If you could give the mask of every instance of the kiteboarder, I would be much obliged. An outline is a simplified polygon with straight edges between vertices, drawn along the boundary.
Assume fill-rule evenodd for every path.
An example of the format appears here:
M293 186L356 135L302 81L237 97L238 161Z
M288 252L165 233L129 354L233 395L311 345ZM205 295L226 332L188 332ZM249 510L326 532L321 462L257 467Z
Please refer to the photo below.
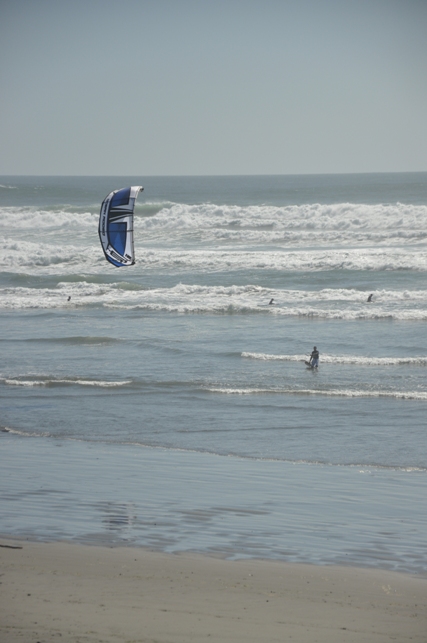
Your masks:
M272 305L274 301L274 298L273 298L269 301L269 305Z
M372 292L368 297L367 302L372 302L373 294Z
M318 368L319 362L319 351L318 351L316 346L314 346L313 350L310 357L309 364L311 368Z

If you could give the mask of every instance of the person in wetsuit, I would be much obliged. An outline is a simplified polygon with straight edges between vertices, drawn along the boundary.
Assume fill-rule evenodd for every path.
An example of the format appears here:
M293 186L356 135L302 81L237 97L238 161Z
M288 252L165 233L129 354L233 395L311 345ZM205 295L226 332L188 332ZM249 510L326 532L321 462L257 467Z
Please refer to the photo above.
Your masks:
M313 368L317 368L319 364L319 351L318 351L316 346L314 346L313 350L310 357L309 363L312 369Z

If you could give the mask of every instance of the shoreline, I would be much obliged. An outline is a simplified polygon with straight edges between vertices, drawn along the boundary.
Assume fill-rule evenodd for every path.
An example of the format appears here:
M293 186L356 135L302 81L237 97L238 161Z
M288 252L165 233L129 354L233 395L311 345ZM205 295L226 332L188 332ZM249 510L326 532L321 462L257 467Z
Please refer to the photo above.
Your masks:
M341 561L337 562L332 561L318 562L307 560L293 560L260 556L241 555L237 552L228 550L200 550L194 549L172 550L162 549L137 542L111 541L101 536L91 539L78 539L55 538L49 539L45 537L35 538L33 534L23 535L14 535L0 532L0 554L2 549L21 550L26 546L60 545L85 548L90 550L103 549L110 551L123 550L146 552L148 554L170 557L191 557L209 560L220 560L233 564L248 563L252 562L290 566L299 566L313 568L323 568L327 569L334 568L346 570L357 570L393 574L427 581L427 571L423 569L416 571L389 568L381 566L381 559L378 560L378 567L374 564Z
M0 588L1 600L0 638L4 643L61 641L62 642L113 643L121 641L172 643L207 640L212 641L274 641L375 643L389 639L425 642L427 627L427 578L379 569L306 564L254 559L227 560L218 557L195 554L171 554L153 551L140 547L113 547L62 542L32 542L15 538L2 538L0 552L2 575Z

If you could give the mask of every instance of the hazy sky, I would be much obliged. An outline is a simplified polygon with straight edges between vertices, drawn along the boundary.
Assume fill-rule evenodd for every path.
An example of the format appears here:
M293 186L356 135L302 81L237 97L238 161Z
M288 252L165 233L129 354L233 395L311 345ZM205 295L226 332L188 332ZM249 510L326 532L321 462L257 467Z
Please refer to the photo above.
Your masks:
M427 171L427 0L0 0L0 174L72 174L151 175L343 173L352 172Z

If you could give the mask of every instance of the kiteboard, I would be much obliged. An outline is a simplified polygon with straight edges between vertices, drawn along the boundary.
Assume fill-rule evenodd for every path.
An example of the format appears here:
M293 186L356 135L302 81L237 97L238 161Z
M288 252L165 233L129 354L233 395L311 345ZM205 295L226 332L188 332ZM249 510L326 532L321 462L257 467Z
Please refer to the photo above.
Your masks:
M305 363L307 367L308 370L315 370L317 367L312 366L310 362L309 361L305 361Z

